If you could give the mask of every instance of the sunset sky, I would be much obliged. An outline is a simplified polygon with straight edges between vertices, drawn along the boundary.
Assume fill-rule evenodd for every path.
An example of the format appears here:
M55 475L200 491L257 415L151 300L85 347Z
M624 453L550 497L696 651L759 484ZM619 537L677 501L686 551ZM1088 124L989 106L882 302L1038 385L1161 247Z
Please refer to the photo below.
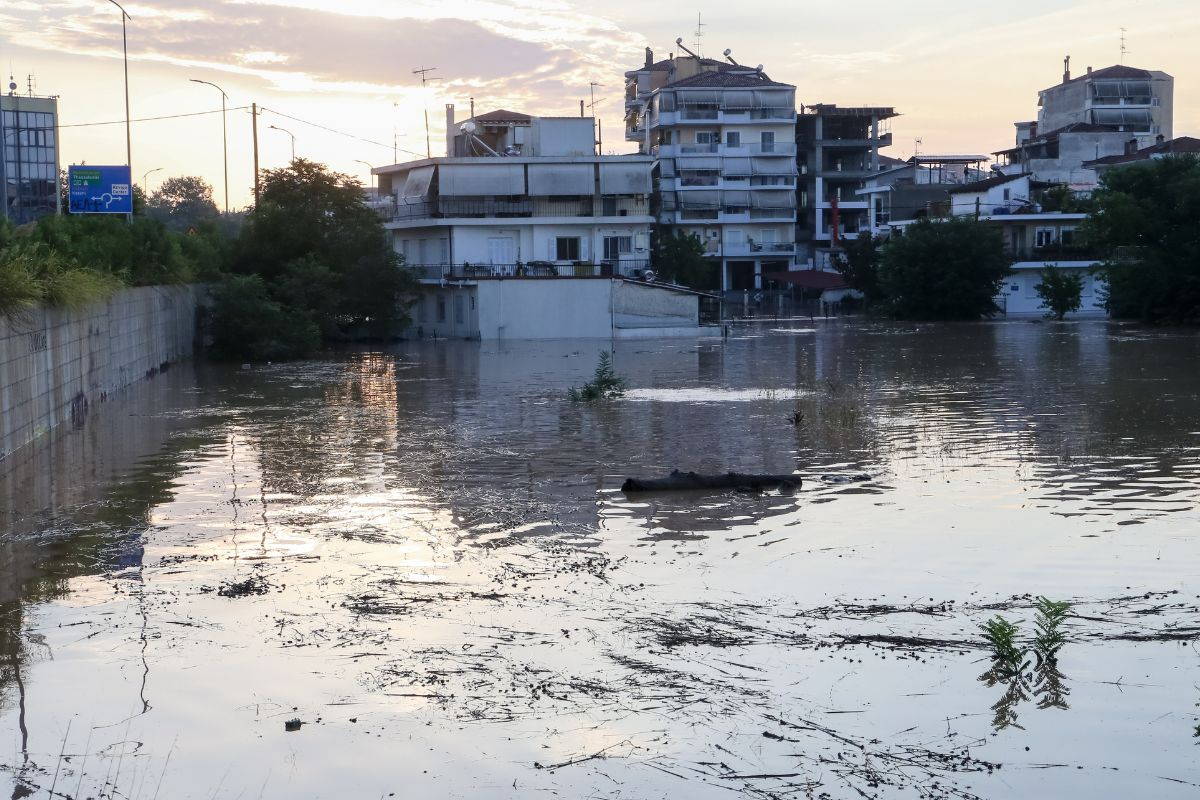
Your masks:
M1011 144L1014 121L1036 117L1036 92L1060 80L1063 55L1071 54L1073 72L1119 63L1121 28L1126 28L1127 64L1166 71L1176 77L1174 135L1200 135L1200 59L1194 51L1200 27L1194 0L1163 0L1150 6L1106 0L1047 0L1035 5L989 0L913 0L902 4L864 0L851 4L763 0L698 3L556 0L128 0L131 108L134 119L220 110L220 93L188 79L212 81L229 93L230 205L245 206L252 194L250 102L268 109L260 117L261 166L283 167L291 156L291 138L272 124L296 136L296 153L369 181L367 166L392 163L394 131L401 161L425 155L424 108L429 111L433 153L444 152L444 104L453 102L464 119L472 96L479 112L501 107L537 115L576 114L593 81L606 151L628 152L622 130L623 71L640 65L646 45L660 58L677 51L676 36L694 49L698 13L702 16L702 55L717 57L728 47L740 63L762 64L772 78L797 85L797 102L888 105L898 110L890 156L908 157L918 136L924 153L989 152ZM63 163L125 163L125 142L120 13L108 0L5 0L0 7L0 68L25 90L32 74L35 94L60 96ZM212 183L220 205L222 190L221 114L133 123L133 176L153 188L170 175L201 175ZM412 70L435 66L426 90ZM359 138L321 130L313 122Z

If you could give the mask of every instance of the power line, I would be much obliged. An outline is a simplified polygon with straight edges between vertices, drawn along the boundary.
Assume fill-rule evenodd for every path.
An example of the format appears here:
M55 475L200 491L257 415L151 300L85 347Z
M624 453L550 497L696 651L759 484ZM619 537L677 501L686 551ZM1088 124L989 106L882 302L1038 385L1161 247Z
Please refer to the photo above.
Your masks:
M134 119L129 122L143 122L167 120L213 114L218 114L223 113L221 109L210 111L194 112ZM80 123L68 124L60 124L58 128L71 128L88 127L120 124L124 125L127 121L123 119L114 121ZM245 110L251 108L248 106L242 106L228 110Z
M397 149L420 158L427 158L425 154L403 148L396 148L391 144L386 144L312 122L271 109L260 106L260 110L272 113L284 118L328 132L390 150Z

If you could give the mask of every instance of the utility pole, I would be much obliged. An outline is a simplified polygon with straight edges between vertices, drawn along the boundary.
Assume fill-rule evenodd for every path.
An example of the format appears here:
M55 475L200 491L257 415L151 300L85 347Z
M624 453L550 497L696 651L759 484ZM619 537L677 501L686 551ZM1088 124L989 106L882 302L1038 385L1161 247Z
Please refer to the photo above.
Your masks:
M114 0L107 0L121 11L123 51L125 99L127 146L127 164L131 173L130 181L132 182L131 132L130 117L128 58L126 22L132 19L122 6ZM128 216L128 221L131 225L133 221L132 210Z
M255 205L256 209L259 202L260 194L259 161L258 134L258 127L257 123L258 111L256 102L252 102L252 125L253 147L254 181L254 189Z
M423 67L412 71L413 74L419 74L421 77L422 90L426 89L427 80L436 80L436 78L427 79L427 73L435 71L436 67L427 68ZM428 110L426 105L424 112L424 116L427 147L427 158L431 158L430 132L429 125Z

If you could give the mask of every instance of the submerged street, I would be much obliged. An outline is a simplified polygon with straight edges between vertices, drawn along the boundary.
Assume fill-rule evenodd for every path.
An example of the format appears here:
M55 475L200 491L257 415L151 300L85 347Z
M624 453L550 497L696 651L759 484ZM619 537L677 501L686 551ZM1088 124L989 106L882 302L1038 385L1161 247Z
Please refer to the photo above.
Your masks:
M887 324L826 319L737 327L727 340L420 342L249 369L202 364L178 366L100 406L85 425L42 445L35 461L1 464L0 686L3 769L11 797L198 798L392 797L849 798L1193 797L1200 786L1200 510L1200 341L1192 331L1152 330L1112 323ZM1031 660L1017 677L998 681L980 624L998 615L1019 624L1018 643L1032 643L1037 597L1071 603L1057 665ZM625 477L662 477L673 469L801 475L799 492L625 495ZM592 404L568 400L607 348L630 389L623 398Z

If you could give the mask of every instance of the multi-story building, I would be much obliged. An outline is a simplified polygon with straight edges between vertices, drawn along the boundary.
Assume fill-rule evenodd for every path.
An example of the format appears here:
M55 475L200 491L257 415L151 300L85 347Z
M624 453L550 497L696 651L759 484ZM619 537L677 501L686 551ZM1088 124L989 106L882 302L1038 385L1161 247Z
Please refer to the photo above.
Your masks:
M985 179L990 175L981 167L990 158L979 154L945 155L928 154L913 156L905 162L880 171L865 181L864 187L856 191L856 195L865 199L868 205L865 229L877 235L885 232L890 222L945 214L950 202L949 189Z
M653 158L647 155L597 156L592 118L538 118L506 111L492 112L455 124L452 105L448 110L448 152L459 154L376 168L378 199L374 202L397 249L424 286L412 316L421 335L505 338L584 337L635 335L640 331L694 335L698 332L698 294L636 278L648 278Z
M55 98L16 94L16 84L10 81L8 94L0 96L0 139L4 143L0 155L0 183L3 187L3 212L5 217L18 225L58 211L61 203L58 183L59 165L57 102Z
M868 216L869 200L858 194L868 180L880 172L880 148L891 144L891 133L886 128L887 121L898 114L890 107L839 107L833 104L818 104L801 108L796 129L798 171L801 185L798 192L799 223L797 227L797 262L810 267L829 268L829 256L840 240L856 238L860 231L869 230Z
M739 65L727 56L726 62L700 57L681 47L685 53L656 62L648 48L644 66L626 72L626 140L639 143L639 153L655 157L658 194L657 221L668 229L696 234L704 244L707 255L719 264L721 289L727 291L762 288L762 274L789 270L794 265L796 208L795 86L772 80L761 68Z
M995 153L999 158L1001 168L1008 174L1030 173L1040 180L1063 183L1083 191L1094 187L1097 180L1096 172L1083 163L1125 153L1129 140L1135 140L1138 148L1152 146L1159 135L1170 138L1173 126L1173 78L1166 73L1119 65L1093 70L1089 67L1084 75L1072 78L1067 57L1062 83L1039 92L1039 112L1037 121L1016 122L1016 146Z
M1098 176L1102 177L1108 170L1145 161L1159 159L1177 155L1200 155L1200 139L1185 136L1170 140L1160 135L1154 145L1138 149L1135 140L1129 140L1125 153L1106 157L1084 163L1085 167L1095 170Z

